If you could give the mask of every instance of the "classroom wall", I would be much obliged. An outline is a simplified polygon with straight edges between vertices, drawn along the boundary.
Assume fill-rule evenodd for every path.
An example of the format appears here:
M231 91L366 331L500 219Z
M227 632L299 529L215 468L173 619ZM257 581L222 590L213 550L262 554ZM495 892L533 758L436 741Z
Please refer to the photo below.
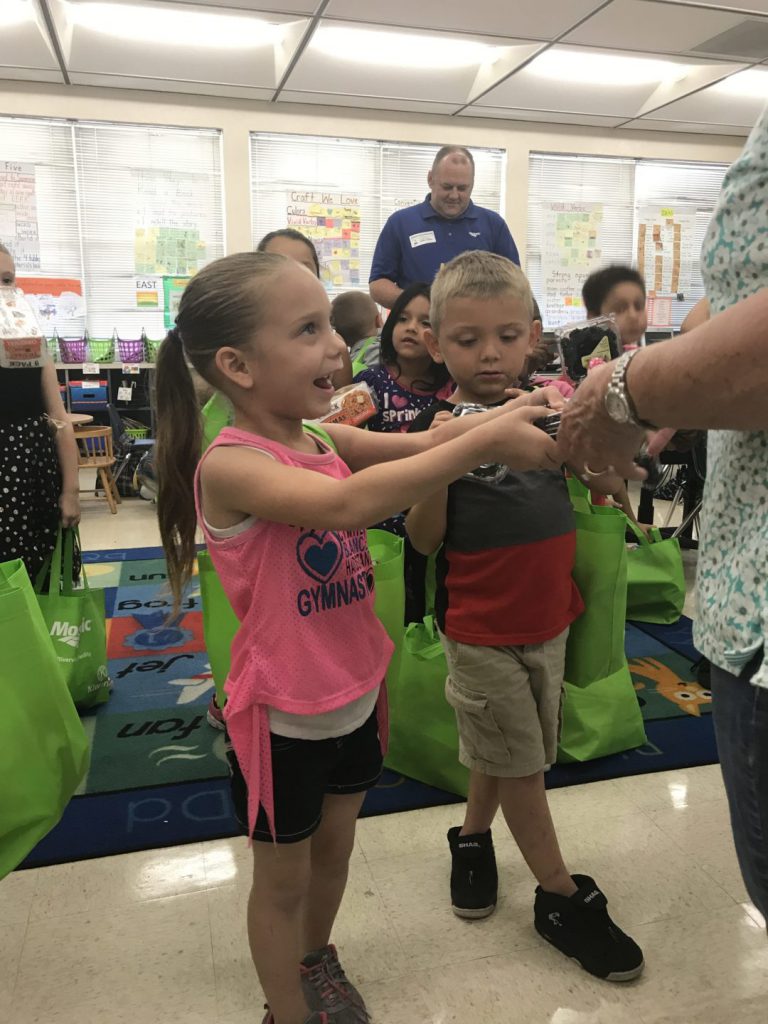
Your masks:
M471 146L501 147L507 150L506 217L524 259L526 249L529 152L534 151L732 163L743 147L745 139L736 137L626 131L509 121L293 104L269 104L236 99L86 87L72 87L10 82L0 84L0 115L51 117L221 129L223 134L224 190L226 209L226 245L229 252L251 249L250 215L249 131L260 131L352 137L435 144L456 143Z

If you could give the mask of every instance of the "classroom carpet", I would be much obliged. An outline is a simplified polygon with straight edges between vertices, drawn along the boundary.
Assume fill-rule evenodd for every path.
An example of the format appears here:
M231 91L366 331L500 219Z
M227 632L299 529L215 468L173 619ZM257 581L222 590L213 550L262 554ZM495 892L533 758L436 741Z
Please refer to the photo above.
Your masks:
M240 833L231 805L223 733L208 726L205 712L214 687L203 639L202 606L196 579L191 584L179 616L169 624L170 599L167 592L165 566L160 548L88 552L84 557L90 586L105 589L110 672L114 687L108 703L82 716L91 744L91 768L59 824L32 851L21 867L31 867L230 836ZM673 626L627 625L626 649L646 727L647 742L643 747L585 763L553 766L546 777L548 788L716 762L710 692L697 681L690 619L683 618ZM383 814L460 801L456 796L386 769L379 783L367 796L362 815Z

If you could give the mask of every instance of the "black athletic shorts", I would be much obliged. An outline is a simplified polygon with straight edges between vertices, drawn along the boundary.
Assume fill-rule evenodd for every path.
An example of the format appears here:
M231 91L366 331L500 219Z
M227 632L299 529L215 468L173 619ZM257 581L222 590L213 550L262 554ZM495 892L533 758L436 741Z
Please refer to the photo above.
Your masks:
M364 792L376 785L382 770L382 757L376 708L364 724L348 735L322 740L307 740L290 738L270 733L276 839L278 843L295 843L308 838L321 823L323 801L326 794L344 795ZM230 747L227 755L230 767L233 802L238 820L247 833L247 787L234 752ZM264 807L260 806L253 834L254 841L273 842Z

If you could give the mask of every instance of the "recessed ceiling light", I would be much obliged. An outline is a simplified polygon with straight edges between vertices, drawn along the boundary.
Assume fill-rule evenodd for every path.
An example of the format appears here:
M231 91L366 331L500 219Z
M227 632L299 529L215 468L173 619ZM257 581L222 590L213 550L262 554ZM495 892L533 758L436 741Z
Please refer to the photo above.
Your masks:
M177 8L163 9L138 5L90 2L81 4L66 4L70 21L78 26L123 40L146 43L154 41L168 46L207 47L223 49L244 49L271 45L280 37L284 26L255 18Z
M576 89L580 84L591 85L602 85L608 88L649 84L659 84L678 80L686 76L689 70L687 66L669 61L585 51L580 51L552 48L534 59L527 69L529 73L571 84Z
M749 69L735 74L713 86L712 90L722 94L747 98L756 98L768 100L768 71L753 69Z
M461 38L423 35L347 27L322 26L312 38L311 49L336 59L359 63L411 68L415 70L446 69L492 63L502 54L503 48Z
M0 25L4 27L8 27L26 22L35 20L35 12L33 8L31 0L4 0L0 6Z

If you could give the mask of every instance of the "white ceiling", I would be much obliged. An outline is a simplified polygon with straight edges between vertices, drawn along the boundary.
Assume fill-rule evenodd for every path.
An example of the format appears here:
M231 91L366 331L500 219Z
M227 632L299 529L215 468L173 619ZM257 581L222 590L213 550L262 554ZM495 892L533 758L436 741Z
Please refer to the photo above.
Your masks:
M0 0L0 78L246 98L278 104L307 103L616 128L745 135L768 99L768 0L734 0L727 6L699 0L476 0L464 3L399 0L165 0Z

